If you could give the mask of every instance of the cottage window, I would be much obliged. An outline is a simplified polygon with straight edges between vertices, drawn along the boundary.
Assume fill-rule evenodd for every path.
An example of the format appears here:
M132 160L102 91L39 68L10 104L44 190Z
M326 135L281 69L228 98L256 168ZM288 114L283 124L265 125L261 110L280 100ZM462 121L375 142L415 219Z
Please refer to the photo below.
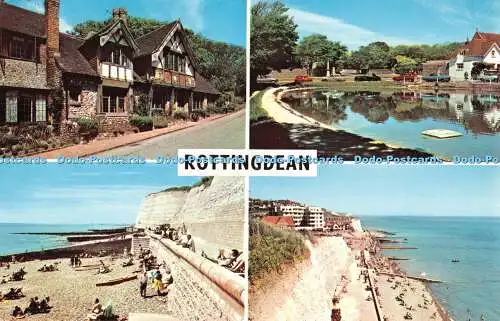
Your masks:
M22 37L12 36L10 43L10 57L14 58L30 60L34 60L34 55L35 51L34 42L33 40L24 38Z
M491 53L491 57L494 58L495 58L496 53L495 50L492 50Z
M462 63L457 63L457 70L463 70L464 66L464 64Z
M31 122L32 120L32 97L27 95L21 95L18 99L18 122Z
M48 119L46 119L47 114L46 105L46 100L45 96L41 95L37 95L36 100L36 113L35 118L37 122L44 122Z
M7 92L6 97L6 114L5 118L7 123L16 123L18 118L17 117L17 100L18 102L17 92Z
M186 71L186 58L180 54L167 51L165 54L166 65L165 68L169 70L185 73Z
M80 102L80 100L81 88L70 88L69 91L69 97L71 101L76 102Z
M173 69L173 55L171 53L167 53L167 69Z
M111 60L113 61L110 61L114 64L120 65L121 63L121 53L120 49L115 49L114 51L113 49Z
M103 105L102 112L105 113L124 113L125 111L126 100L126 96L116 92L111 91L107 93L105 91L103 98Z

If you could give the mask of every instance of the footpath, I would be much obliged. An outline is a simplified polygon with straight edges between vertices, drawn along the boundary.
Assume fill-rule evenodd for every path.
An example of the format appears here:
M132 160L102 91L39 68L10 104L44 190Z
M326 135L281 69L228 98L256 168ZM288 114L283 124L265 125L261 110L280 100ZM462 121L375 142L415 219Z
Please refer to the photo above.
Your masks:
M121 136L108 139L93 141L86 144L80 144L32 155L29 157L40 157L48 159L54 159L62 156L67 157L84 157L98 154L121 147L136 143L156 137L179 131L199 125L209 123L221 118L238 113L245 112L241 110L234 113L219 115L208 117L197 122L190 122L192 121L178 123L168 127L160 129Z

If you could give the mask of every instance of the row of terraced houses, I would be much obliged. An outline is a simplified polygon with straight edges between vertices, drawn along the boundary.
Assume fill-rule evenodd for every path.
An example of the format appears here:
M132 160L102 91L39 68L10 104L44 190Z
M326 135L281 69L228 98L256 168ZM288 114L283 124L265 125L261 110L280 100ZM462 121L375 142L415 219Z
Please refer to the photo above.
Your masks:
M207 80L198 73L195 57L180 21L172 22L136 39L132 36L127 24L127 12L124 8L114 9L112 21L98 32L89 34L85 40L59 31L60 0L45 0L45 15L17 7L0 0L0 123L15 124L53 121L62 123L87 116L98 117L106 130L115 130L121 126L128 126L128 119L138 105L145 101L149 110L159 109L171 114L178 110L189 112L211 106L220 94ZM58 110L53 111L51 106L59 106ZM59 104L54 103L59 98Z

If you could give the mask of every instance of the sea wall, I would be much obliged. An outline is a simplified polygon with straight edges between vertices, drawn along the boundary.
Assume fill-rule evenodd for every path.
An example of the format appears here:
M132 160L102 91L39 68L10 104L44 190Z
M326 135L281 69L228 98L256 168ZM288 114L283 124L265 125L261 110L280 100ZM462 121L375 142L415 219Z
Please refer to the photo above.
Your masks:
M156 193L148 195L142 204L136 222L136 226L142 228L152 227L157 225L170 223L174 226L184 224L189 233L193 235L197 248L202 248L214 256L218 248L232 248L243 249L244 223L244 177L214 177L209 186L202 185L185 191L169 191Z
M171 269L174 282L170 288L169 297L166 310L182 320L217 320L238 321L243 319L244 313L244 303L246 299L246 283L245 279L217 265L186 249L176 245L173 241L158 238L154 236L150 238L149 247L160 262L165 260Z

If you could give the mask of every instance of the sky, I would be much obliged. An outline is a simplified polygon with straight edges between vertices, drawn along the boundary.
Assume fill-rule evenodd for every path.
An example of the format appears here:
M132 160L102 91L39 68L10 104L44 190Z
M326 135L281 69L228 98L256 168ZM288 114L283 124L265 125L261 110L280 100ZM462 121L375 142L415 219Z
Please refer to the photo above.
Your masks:
M320 206L332 211L347 212L357 216L372 215L402 215L441 216L493 216L500 217L500 182L499 167L471 166L389 166L380 165L373 166L343 165L339 166L325 166L318 168L318 177L306 178L254 177L250 179L250 197L264 199L288 199L315 206Z
M129 165L111 166L96 165L92 166L47 164L42 167L34 165L0 165L0 176L2 183L0 187L0 223L75 224L131 224L135 222L140 205L146 195L152 192L157 192L168 187L190 185L198 181L200 177L178 177L176 166L146 165Z
M282 0L290 9L289 13L293 16L301 38L312 33L320 33L328 36L331 40L340 41L351 49L355 49L374 41L385 41L391 45L400 44L437 43L463 41L472 37L477 27L480 31L500 33L500 0L306 0ZM251 1L256 4L257 0Z
M246 41L246 0L61 0L61 17L60 29L65 32L71 29L74 25L87 20L104 20L110 17L113 8L122 7L127 9L129 15L170 21L180 18L185 27L201 33L210 39L229 43L245 47ZM44 9L44 0L4 0L8 3L43 13Z

